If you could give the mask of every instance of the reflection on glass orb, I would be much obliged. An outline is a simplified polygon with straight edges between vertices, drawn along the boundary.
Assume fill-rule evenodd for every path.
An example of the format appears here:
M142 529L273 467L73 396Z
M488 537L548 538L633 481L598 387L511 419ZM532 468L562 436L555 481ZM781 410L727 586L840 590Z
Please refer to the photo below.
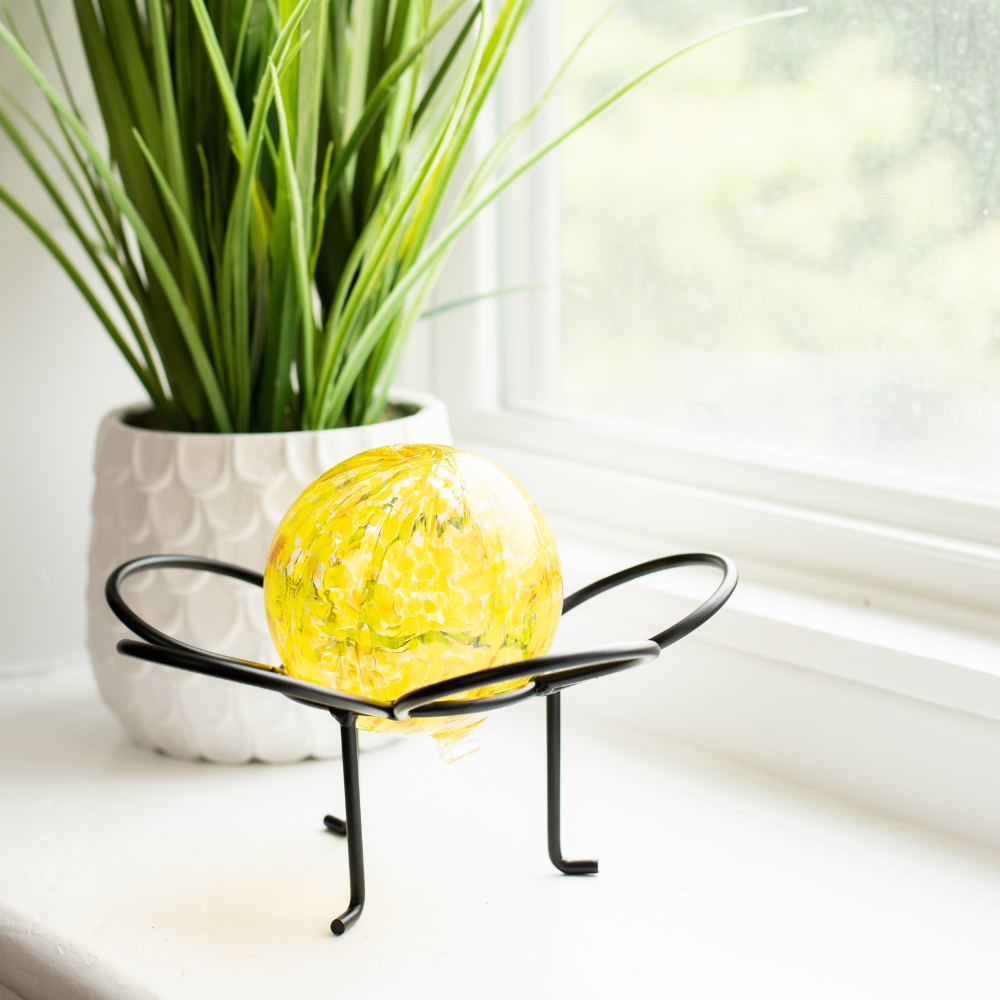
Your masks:
M562 586L559 556L551 531L533 500L514 480L490 461L471 453L440 445L396 445L369 450L334 467L306 489L286 513L273 538L265 573L264 594L271 635L289 675L381 701L392 701L414 688L547 652L553 640L561 611ZM400 735L429 733L437 738L445 760L463 757L468 735L485 715L393 721L359 717L359 728ZM518 680L461 695L466 700L521 686Z

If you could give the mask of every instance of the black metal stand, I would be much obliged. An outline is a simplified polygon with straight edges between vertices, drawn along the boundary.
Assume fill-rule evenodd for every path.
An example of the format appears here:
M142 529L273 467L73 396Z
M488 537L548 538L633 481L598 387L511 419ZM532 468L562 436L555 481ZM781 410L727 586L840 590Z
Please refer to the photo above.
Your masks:
M330 710L341 726L342 758L344 782L346 822L329 815L324 817L324 825L333 832L347 837L350 887L350 902L347 910L331 922L331 930L336 935L341 935L360 918L365 903L365 887L358 761L357 714Z
M360 918L365 902L365 888L356 722L359 715L395 720L476 714L541 696L546 698L547 761L548 853L553 866L566 875L597 874L597 860L564 860L561 851L561 689L652 661L662 650L697 629L724 605L737 585L737 568L727 557L711 553L691 553L652 560L597 581L564 599L563 614L600 593L647 574L683 566L708 565L721 569L725 576L713 594L692 613L649 640L604 645L571 653L539 657L478 671L416 689L388 704L295 679L278 668L208 652L173 639L141 620L122 598L121 583L131 575L149 570L170 568L204 570L263 587L263 575L236 566L199 557L164 555L147 556L125 563L112 573L106 584L106 598L115 615L143 641L121 640L116 648L124 655L272 690L304 704L329 711L341 727L346 819L325 815L323 824L333 833L347 838L351 901L346 911L330 923L333 934L340 936ZM453 697L497 683L519 680L525 683L516 690L489 697L457 701Z
M598 874L598 860L564 860L561 850L561 694L557 692L548 696L546 700L547 772L547 818L548 852L551 863L564 875Z

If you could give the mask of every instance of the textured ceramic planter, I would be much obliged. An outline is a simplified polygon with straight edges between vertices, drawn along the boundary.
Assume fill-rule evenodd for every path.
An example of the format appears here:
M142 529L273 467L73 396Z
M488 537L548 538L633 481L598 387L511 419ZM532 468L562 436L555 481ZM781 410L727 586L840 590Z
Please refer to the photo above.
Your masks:
M208 556L263 571L271 538L283 513L305 487L332 466L366 449L394 443L452 443L445 405L429 395L399 391L390 398L397 403L418 408L413 415L360 428L245 435L186 434L145 430L124 423L128 408L110 413L102 422L97 441L88 591L88 649L102 695L136 743L174 755L230 763L251 761L286 762L309 757L340 756L340 732L327 715L273 693L122 657L114 650L117 641L130 635L105 605L103 589L110 571L128 559L152 553L178 553ZM126 583L126 596L140 615L154 625L187 643L261 662L278 663L265 620L261 590L214 575L167 571L140 575Z

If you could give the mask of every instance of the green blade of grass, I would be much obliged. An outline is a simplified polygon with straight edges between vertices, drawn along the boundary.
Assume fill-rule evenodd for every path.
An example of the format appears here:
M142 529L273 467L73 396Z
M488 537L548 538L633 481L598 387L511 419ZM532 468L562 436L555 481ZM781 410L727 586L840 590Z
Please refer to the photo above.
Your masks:
M97 215L102 210L95 197L87 194L74 171L62 152L30 111L12 94L1 86L0 93L42 141L56 159L100 237L105 251L111 252L112 238L105 221Z
M244 0L244 9L237 37L237 41L231 71L231 79L238 84L241 69L243 52L249 26L250 17L254 4L254 0Z
M248 281L250 224L258 164L266 130L266 119L273 97L273 76L266 71L261 78L254 101L245 154L241 163L224 240L220 270L219 310L220 314L220 337L224 362L228 369L244 377L235 379L239 390L237 422L241 429L249 429L251 410L249 375L250 367L249 289ZM288 55L288 43L310 0L301 0L275 42L272 52ZM276 66L279 76L288 64L284 62Z
M331 171L330 185L328 189L328 205L351 159L363 141L367 138L369 131L390 98L392 91L399 79L447 24L466 0L452 0L425 31L389 68L378 82L366 104L363 112L346 143L339 151Z
M301 51L309 41L311 37L311 32L306 29L300 37L291 44L281 62L282 68L279 72L279 81L284 82L286 77L290 72L294 72L296 68L296 59Z
M508 0L487 41L478 69L475 88L466 108L435 181L421 205L421 210L409 235L406 267L416 258L423 246L439 208L484 104L502 65L513 38L530 5L530 0Z
M326 215L326 192L334 145L331 140L327 146L324 158L320 184L316 201L317 221L313 246L310 256L309 267L310 282L314 278L324 230Z
M153 44L154 63L166 161L165 165L171 189L187 223L193 222L191 196L185 162L184 146L180 129L170 62L162 0L147 0L147 5ZM146 155L147 163L151 155Z
M316 167L323 91L324 66L326 62L328 31L327 23L329 0L315 0L303 18L302 27L308 29L309 37L298 58L297 115L294 154L297 184L302 202L302 223L307 247L311 245L313 226L312 209L315 192Z
M216 275L220 273L220 262L219 251L214 238L213 211L213 203L211 187L211 176L203 146L199 143L196 148L196 152L202 177L202 210L205 223L206 241Z
M475 22L482 14L482 1L478 1L473 8L441 64L428 85L413 115L413 126L416 127L427 110L447 75Z
M153 373L140 363L117 327L75 266L46 230L22 204L0 185L0 200L22 221L47 249L83 296L98 319L108 332L156 406L163 412L170 412L166 398Z
M401 316L394 329L390 327L390 335L383 344L382 356L376 360L372 367L375 375L361 423L367 424L376 422L384 410L393 378L403 355L407 340L407 334L410 328L421 316L420 309L432 289L444 260L443 257L439 264L426 275L420 289L405 315Z
M77 116L83 119L71 88L60 53L53 37L48 19L40 0L35 0L35 5L51 53L55 62L59 76L65 90L67 98Z
M162 212L152 179L142 156L134 142L131 130L136 125L116 63L96 16L91 0L74 0L80 31L108 136L112 157L118 168L124 187L158 244L172 257L169 226ZM58 117L75 133L72 125L65 116L56 111ZM45 84L60 103L65 105L46 79ZM27 50L21 45L21 50L30 61ZM49 106L56 107L50 98ZM86 158L92 160L88 151Z
M0 25L0 37L32 78L56 113L60 115L77 138L120 210L130 223L146 258L154 271L176 318L215 420L221 431L231 431L232 424L199 332L168 264L142 216L121 187L101 155L89 134L18 41L5 26Z
M219 42L209 13L203 0L190 0L191 5L212 70L216 80L226 113L237 157L241 161L244 155L247 141L246 127L233 81Z
M20 131L6 113L0 108L0 127L6 134L41 184L57 209L63 217L112 295L144 354L145 363L150 370L154 370L154 362L133 311L124 297L117 283L107 269L76 216Z
M118 0L99 0L107 42L124 85L125 95L131 109L132 118L153 150L158 162L163 163L166 157L161 121L161 109L158 109L155 92L146 63L143 41L129 6Z
M458 200L459 204L463 204L469 193L477 191L497 167L503 158L535 120L563 80L578 55L600 27L620 4L623 0L611 0L598 17L594 19L563 59L556 73L531 108L503 131L469 177Z
M462 113L474 89L478 59L485 50L486 38L481 34L477 39L474 52L467 65L459 93L447 120L437 134L382 227L381 234L367 226L362 235L366 241L364 266L356 276L354 268L362 264L358 251L363 241L359 239L356 251L352 255L353 265L345 268L328 321L316 397L316 411L312 424L318 427L329 426L335 415L331 415L330 389L335 373L342 362L342 352L346 349L360 309L388 255L391 247L399 238L400 229L407 214L419 199L421 189L427 180L437 172L439 162L461 118Z
M283 98L279 88L277 73L272 64L271 68L276 107L281 135L279 151L282 155L291 212L291 235L293 270L298 298L302 330L301 354L303 365L300 379L304 413L310 413L315 385L314 363L315 335L312 302L311 283L309 276L303 206L292 154L290 133Z
M538 284L528 284L496 289L490 291L462 297L447 302L424 310L418 314L418 320L425 320L440 314L485 300L502 297L509 295L552 288L549 284L542 283Z
M215 313L215 305L210 280L194 234L186 217L183 208L138 130L135 130L135 138L145 156L165 202L174 219L175 225L193 270L199 292L217 371L221 360L218 329Z

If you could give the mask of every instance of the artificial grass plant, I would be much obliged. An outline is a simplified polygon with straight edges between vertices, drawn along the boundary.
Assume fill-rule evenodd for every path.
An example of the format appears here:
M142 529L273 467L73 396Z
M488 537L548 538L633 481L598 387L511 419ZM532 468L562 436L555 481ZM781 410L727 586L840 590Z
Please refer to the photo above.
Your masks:
M337 427L372 422L380 417L403 346L453 242L482 209L536 161L654 72L691 48L738 28L802 11L783 11L731 25L668 54L625 83L525 160L504 168L510 149L557 87L561 71L532 110L502 133L487 156L462 181L434 233L463 151L532 0L504 0L497 4L425 0L95 0L74 0L77 20L108 141L103 153L79 112L40 5L38 9L59 71L62 93L45 77L11 23L0 25L0 37L42 91L57 126L48 131L10 95L0 125L47 192L90 264L85 273L14 195L0 184L0 199L37 235L77 286L142 383L165 427L178 430L244 432ZM28 131L47 147L53 170L40 159Z

